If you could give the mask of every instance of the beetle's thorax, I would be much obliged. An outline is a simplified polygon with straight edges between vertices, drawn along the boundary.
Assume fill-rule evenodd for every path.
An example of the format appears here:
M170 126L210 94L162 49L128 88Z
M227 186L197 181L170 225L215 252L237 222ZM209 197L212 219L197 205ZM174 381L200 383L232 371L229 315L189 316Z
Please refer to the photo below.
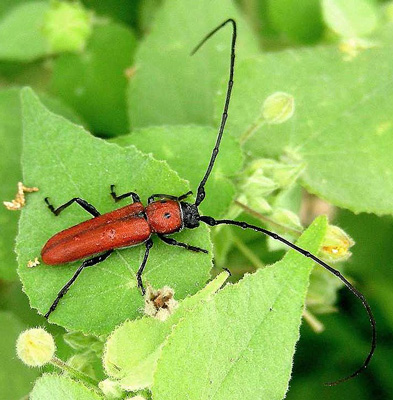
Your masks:
M153 232L163 234L168 234L180 231L183 227L183 222L182 213L179 201L169 200L162 200L149 203L145 209L147 220Z

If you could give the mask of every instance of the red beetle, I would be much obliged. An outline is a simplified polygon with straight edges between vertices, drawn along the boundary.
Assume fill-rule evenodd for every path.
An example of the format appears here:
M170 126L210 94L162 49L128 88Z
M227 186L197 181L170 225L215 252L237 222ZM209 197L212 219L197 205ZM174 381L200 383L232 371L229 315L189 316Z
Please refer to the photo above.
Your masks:
M192 193L190 192L178 197L164 194L155 194L149 197L147 207L142 204L138 195L134 191L117 196L114 190L114 185L111 186L111 195L116 202L128 197L134 199L132 204L102 215L90 204L80 198L74 198L56 209L45 199L50 210L57 216L66 208L75 202L92 215L92 219L62 231L50 238L43 248L41 254L43 262L50 265L62 264L86 258L71 278L60 291L45 317L48 318L84 268L94 265L105 260L115 249L133 246L144 243L146 247L145 255L137 273L138 286L144 295L145 291L142 281L142 274L152 246L151 234L155 234L167 244L182 247L188 250L207 253L206 250L180 242L166 235L178 232L184 228L197 228L201 222L214 226L222 224L239 226L244 229L251 229L269 236L311 259L335 275L360 299L368 314L372 330L371 348L367 357L361 367L349 376L328 384L333 385L351 378L357 375L366 368L370 361L376 346L376 337L375 322L371 309L364 296L348 282L346 278L338 271L307 251L288 241L275 233L248 223L225 219L217 220L212 217L199 215L198 207L205 197L204 187L213 168L219 149L227 118L233 83L235 56L235 49L237 30L234 19L228 19L208 34L194 50L193 54L212 36L227 24L232 24L233 30L231 46L231 56L227 94L217 139L206 172L198 187L195 203L183 202Z

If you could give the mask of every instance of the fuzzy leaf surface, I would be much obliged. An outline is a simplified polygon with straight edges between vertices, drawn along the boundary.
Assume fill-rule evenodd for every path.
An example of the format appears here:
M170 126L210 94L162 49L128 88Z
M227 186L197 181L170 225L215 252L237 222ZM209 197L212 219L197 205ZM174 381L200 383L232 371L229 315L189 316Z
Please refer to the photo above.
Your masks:
M17 183L21 178L20 164L21 141L21 120L19 100L19 90L15 89L7 89L0 92L0 180L2 183L0 186L0 197L1 201L10 201L14 198L17 188ZM17 229L18 212L8 210L0 203L0 227L1 231L0 240L0 278L10 280L17 278L14 246Z
M228 277L228 272L223 272L198 293L182 301L172 315L164 321L145 316L139 320L125 322L113 332L107 341L103 360L106 371L112 378L117 379L123 388L129 390L138 390L150 386L153 382L153 376L160 353L162 347L167 337L171 332L173 326L179 322L182 318L186 318L202 301L210 299L213 294L220 288Z
M22 127L20 103L20 88L14 88L10 89L5 89L0 91L0 180L0 201L11 201L15 196L17 189L17 182L22 180L22 173L20 163L22 140ZM16 256L14 250L17 231L17 222L20 215L19 211L9 211L0 203L0 227L1 231L0 240L0 278L6 280L13 280L17 278L16 267ZM41 95L42 99L48 108L77 122L80 121L73 111L55 99L46 95ZM28 200L29 195L25 196Z
M306 168L302 178L304 186L310 191L338 206L357 212L372 212L380 215L393 213L393 164L390 157L393 152L393 117L391 111L393 100L392 80L393 72L393 48L390 44L365 50L349 61L338 49L331 47L294 50L268 54L239 64L236 77L236 91L231 107L231 114L228 120L228 130L236 136L246 132L260 115L263 102L269 96L278 91L294 95L295 107L294 115L285 123L273 125L264 124L245 144L245 149L252 158L269 157L278 158L284 153L293 160L306 163ZM216 114L218 118L222 97L217 102Z
M31 400L76 400L74 399L83 400L102 400L103 398L94 391L84 385L80 382L73 380L67 376L61 376L54 374L45 374L37 380L29 398Z
M154 400L172 398L198 400L238 399L247 400L261 399L280 400L284 397L287 390L291 372L295 345L299 337L299 327L311 270L313 265L312 261L291 250L280 262L245 277L235 285L227 286L200 310L179 323L168 338L159 359L152 389ZM298 245L303 247L314 253L318 250L326 230L326 217L319 217L298 240Z
M152 153L155 159L166 160L171 168L178 172L181 177L188 180L195 195L198 186L207 168L215 142L218 131L214 128L191 125L187 126L177 126L164 126L139 129L129 135L118 137L115 142L124 146L133 144L140 150L146 153ZM236 174L242 168L242 153L239 145L233 137L227 135L222 141L219 153L214 168L206 186L206 197L200 208L205 215L212 215L217 217L223 214L232 202L235 192L235 187L228 178Z
M74 204L57 217L50 213L43 200L48 196L56 207L75 197L80 197L91 203L102 213L118 208L109 194L110 185L115 183L118 194L136 190L143 200L153 193L172 193L178 196L188 190L186 183L163 162L157 161L132 147L125 149L89 135L83 128L49 112L40 102L30 89L24 89L22 95L24 133L23 166L24 182L39 187L40 191L29 197L29 205L22 211L17 246L20 276L32 307L37 308L41 313L45 313L56 297L57 293L70 278L81 262L54 266L40 265L35 268L26 268L27 261L40 255L41 248L53 234L92 217ZM104 262L84 271L62 300L50 320L69 329L98 334L108 333L117 325L128 318L134 318L140 314L143 299L137 287L135 275L144 255L145 249L144 245L126 249L117 250ZM211 266L210 255L189 252L155 240L144 274L144 282L157 287L168 285L176 291L178 298L182 298L199 290L208 279ZM176 239L207 249L211 255L211 246L206 226L192 231L184 231L177 235ZM125 200L121 205L130 203Z
M237 50L238 59L256 54L257 50L256 42L239 12L231 0L167 0L156 14L151 31L137 51L135 61L135 74L130 80L128 94L130 123L134 128L152 125L193 123L205 125L213 123L213 101L220 82L227 77L230 57L231 31L230 25L217 34L194 56L190 57L191 51L207 34L228 18L235 18L238 24L239 34Z

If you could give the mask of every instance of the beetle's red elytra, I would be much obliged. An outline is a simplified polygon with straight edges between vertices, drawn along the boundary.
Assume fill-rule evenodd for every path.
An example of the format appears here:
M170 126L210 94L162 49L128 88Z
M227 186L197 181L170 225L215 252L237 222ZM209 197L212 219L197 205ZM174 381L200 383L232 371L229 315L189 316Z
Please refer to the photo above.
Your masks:
M44 263L50 265L55 265L67 263L79 260L93 254L103 252L111 249L132 246L139 244L147 240L151 234L151 229L143 214L145 209L142 203L134 203L97 217L83 222L58 233L48 240L41 252L41 256Z
M224 107L216 141L210 160L204 175L198 187L195 202L191 203L183 201L192 193L189 192L179 197L165 194L155 194L149 197L147 207L142 204L138 195L132 191L118 196L114 191L115 186L111 185L110 195L117 202L126 198L132 198L133 204L118 209L103 215L92 205L80 198L74 198L55 209L46 197L45 201L51 212L56 216L75 202L94 217L94 218L62 231L50 238L43 248L41 253L43 262L50 265L62 264L86 258L59 292L56 298L45 315L46 319L55 310L60 300L67 292L84 268L95 265L107 259L115 249L133 246L144 243L146 250L141 264L136 275L138 286L145 295L142 277L153 243L151 237L153 233L168 245L177 246L191 251L207 253L207 250L180 242L167 235L177 232L184 228L193 229L198 227L202 222L212 227L219 225L231 225L261 233L283 243L290 248L309 258L339 278L346 286L361 302L367 312L372 330L371 344L369 353L362 365L349 376L327 385L334 385L356 376L366 368L372 358L376 345L376 334L375 321L370 307L363 294L358 291L341 273L317 257L275 233L260 227L244 222L226 219L218 220L212 217L200 215L198 208L205 197L205 185L211 173L219 150L227 119L233 84L237 30L236 22L232 19L228 19L213 30L195 47L191 54L195 54L205 42L226 25L231 23L233 30L232 37L229 76Z
M181 208L179 202L171 200L162 200L151 203L145 208L141 202L134 203L86 221L62 231L50 238L41 251L42 262L49 265L57 265L76 261L92 255L114 249L134 246L147 241L153 233L169 234L177 232L183 228Z

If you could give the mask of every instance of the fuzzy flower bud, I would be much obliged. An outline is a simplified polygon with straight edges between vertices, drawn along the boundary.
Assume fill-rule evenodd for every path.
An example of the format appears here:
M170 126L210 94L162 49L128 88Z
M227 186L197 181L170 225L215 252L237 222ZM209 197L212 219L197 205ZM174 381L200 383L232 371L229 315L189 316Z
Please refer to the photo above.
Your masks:
M263 117L267 124L280 124L285 122L293 116L295 108L295 104L294 97L288 93L280 92L276 92L271 95L267 97L263 104L262 109L262 113Z
M321 257L330 262L338 262L347 260L352 254L349 250L355 243L351 237L344 231L340 228L333 225L329 225L327 231L326 235L323 242L320 253Z
M92 32L92 20L90 12L86 10L77 2L73 3L58 1L52 1L50 10L46 13L43 29L43 33L47 38L52 52L81 51L84 47L87 40L90 36Z
M16 349L18 357L27 365L32 367L37 366L37 367L42 366L50 362L54 355L56 348L53 336L41 328L32 328L34 329L29 329L21 333L18 338L16 344Z

